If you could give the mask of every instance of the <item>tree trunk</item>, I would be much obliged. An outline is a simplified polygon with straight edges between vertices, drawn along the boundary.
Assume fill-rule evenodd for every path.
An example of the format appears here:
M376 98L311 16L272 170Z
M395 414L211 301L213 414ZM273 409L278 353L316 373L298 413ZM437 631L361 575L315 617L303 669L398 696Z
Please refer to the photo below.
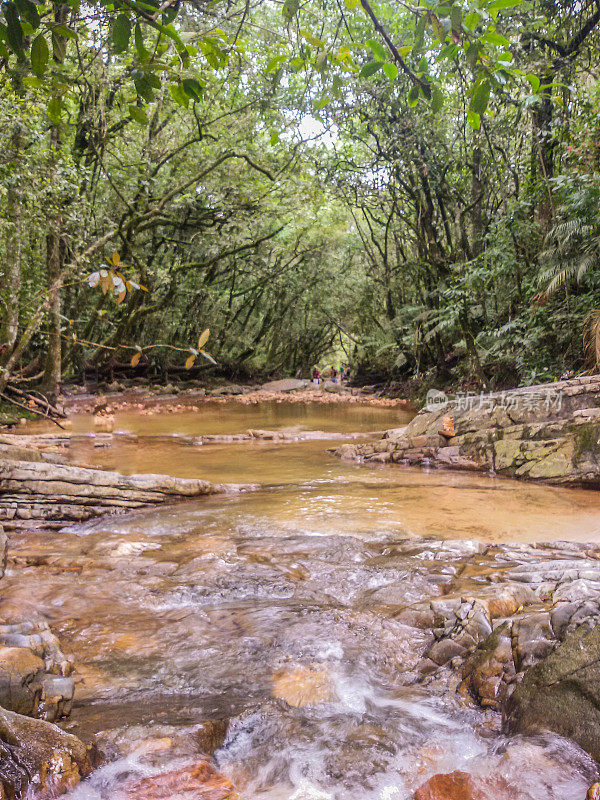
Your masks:
M48 232L46 239L46 260L48 281L51 286L55 286L50 292L49 323L49 339L43 381L43 389L54 402L60 392L62 351L61 336L61 284L60 280L63 264L60 229L60 218L57 218L52 230Z
M62 354L61 333L61 293L62 283L61 279L64 257L64 251L61 210L57 205L53 213L46 239L46 264L48 283L50 287L49 322L49 340L43 380L43 389L54 403L60 391L62 374L61 369ZM50 163L49 174L52 182L56 173L56 166L61 145L59 125L53 122L50 129ZM59 34L53 34L53 61L63 65L66 53L67 39ZM62 4L54 3L54 18L56 23L64 25L68 20L69 6ZM61 99L57 91L52 94L57 101Z
M8 360L17 339L19 326L19 314L21 279L22 219L22 198L19 168L23 138L23 129L21 123L17 122L14 126L11 141L13 152L13 162L14 166L11 178L7 188L7 200L6 204L7 218L12 224L7 239L3 273L6 292L5 297L5 316L0 333L0 343L6 345L3 362Z
M554 214L550 181L554 172L554 151L556 143L552 130L553 114L553 106L552 89L543 90L540 103L533 114L532 127L533 136L532 140L534 151L533 156L534 174L538 175L540 194L538 202L538 217L543 226L547 227L553 218ZM545 73L541 79L542 84L551 84L555 78L554 73Z
M471 195L472 209L471 214L473 243L472 248L473 255L476 256L480 254L482 250L483 226L482 203L481 159L481 149L478 143L476 142L473 149L471 167Z

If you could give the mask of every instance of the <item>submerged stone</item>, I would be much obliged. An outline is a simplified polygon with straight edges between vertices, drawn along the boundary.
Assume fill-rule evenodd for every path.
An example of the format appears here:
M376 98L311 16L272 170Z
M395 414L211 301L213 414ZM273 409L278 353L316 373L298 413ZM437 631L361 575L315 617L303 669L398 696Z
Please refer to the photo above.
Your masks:
M207 760L199 763L147 778L125 786L122 796L124 800L187 800L240 800L239 796L231 782L217 772Z

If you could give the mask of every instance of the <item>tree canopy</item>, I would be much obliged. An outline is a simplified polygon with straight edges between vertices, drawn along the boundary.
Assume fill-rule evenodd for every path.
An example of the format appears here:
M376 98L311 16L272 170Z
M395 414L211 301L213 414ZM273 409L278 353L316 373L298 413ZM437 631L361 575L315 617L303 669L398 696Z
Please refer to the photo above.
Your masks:
M13 381L27 381L55 395L63 377L81 378L89 370L162 373L178 368L193 378L214 367L244 374L305 374L322 359L342 358L364 373L391 379L484 386L537 381L594 365L600 342L597 256L600 252L598 94L600 2L567 3L542 0L483 0L409 3L362 0L203 3L186 0L69 3L4 1L0 26L0 241L2 251L0 393ZM211 348L205 358L198 336L209 327Z

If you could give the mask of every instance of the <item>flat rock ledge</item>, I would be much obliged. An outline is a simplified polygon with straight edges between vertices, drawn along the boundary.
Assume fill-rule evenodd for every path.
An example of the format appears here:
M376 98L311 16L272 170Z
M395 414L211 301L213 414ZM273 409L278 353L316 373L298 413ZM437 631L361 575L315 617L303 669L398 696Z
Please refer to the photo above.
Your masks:
M56 528L71 523L79 523L101 515L122 513L181 499L234 491L249 487L210 483L199 479L186 479L157 474L122 475L116 472L58 463L62 459L57 454L66 439L49 438L35 448L31 441L5 445L5 451L0 453L0 520L6 531L35 527Z
M507 476L564 485L600 487L600 375L517 389L500 393L457 397L433 411L421 410L407 427L387 431L379 441L364 443L350 443L330 451L343 458L374 463L393 463L489 472ZM455 435L450 438L441 435L445 417L452 417Z

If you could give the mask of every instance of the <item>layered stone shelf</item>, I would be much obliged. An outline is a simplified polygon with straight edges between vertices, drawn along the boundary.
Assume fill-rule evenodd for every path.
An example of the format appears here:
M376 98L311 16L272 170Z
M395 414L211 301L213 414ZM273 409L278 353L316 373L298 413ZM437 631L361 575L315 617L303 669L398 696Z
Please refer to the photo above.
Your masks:
M475 470L563 485L600 486L600 376L596 375L491 394L467 395L450 398L446 405L439 397L437 410L423 410L404 428L386 431L381 440L365 443L348 443L332 451L340 457L369 462L390 462L409 465L437 466L446 468ZM445 421L454 426L454 436L441 435Z

